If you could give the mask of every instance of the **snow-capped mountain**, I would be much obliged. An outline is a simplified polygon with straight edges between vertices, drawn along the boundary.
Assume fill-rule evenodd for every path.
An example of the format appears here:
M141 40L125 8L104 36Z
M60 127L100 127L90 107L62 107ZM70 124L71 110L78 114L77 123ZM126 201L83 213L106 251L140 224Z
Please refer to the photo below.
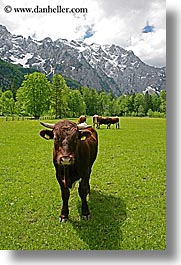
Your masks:
M40 41L32 39L31 37L26 38L20 35L12 35L5 27L0 25L0 58L9 62L20 64L25 67L32 67L43 72L48 76L51 76L56 73L60 73L64 76L74 79L81 83L82 86L95 87L98 91L103 90L107 92L111 91L115 95L120 95L121 93L138 92L145 90L149 86L159 91L166 89L166 67L158 68L147 65L140 60L132 51L128 51L116 45L102 45L94 44L88 45L81 41L72 41L70 42L64 39L60 39L53 41L48 37Z

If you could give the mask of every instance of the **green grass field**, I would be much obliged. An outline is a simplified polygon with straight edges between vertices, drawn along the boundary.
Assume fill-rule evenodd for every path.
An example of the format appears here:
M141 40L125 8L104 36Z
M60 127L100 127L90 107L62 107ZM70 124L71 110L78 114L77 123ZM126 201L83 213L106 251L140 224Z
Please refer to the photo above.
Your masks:
M119 130L112 127L108 131L104 125L98 130L99 142L98 156L93 168L90 181L91 189L89 200L89 206L91 213L91 219L88 223L80 218L80 200L77 189L78 184L72 189L69 204L70 215L67 223L59 224L59 215L61 207L61 202L59 186L55 176L55 172L52 159L53 142L44 140L39 136L39 132L42 128L38 121L0 121L1 134L0 139L0 164L1 224L0 249L33 250L47 249L53 250L166 250L166 119L134 118L121 118L121 126ZM88 123L92 122L90 117Z

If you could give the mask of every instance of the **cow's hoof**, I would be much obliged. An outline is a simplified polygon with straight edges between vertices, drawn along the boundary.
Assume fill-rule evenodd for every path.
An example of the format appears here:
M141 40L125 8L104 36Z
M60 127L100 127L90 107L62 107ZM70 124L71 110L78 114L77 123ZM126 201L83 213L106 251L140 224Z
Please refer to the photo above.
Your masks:
M84 215L82 216L83 220L88 221L90 220L90 215Z
M60 223L62 223L67 222L68 218L64 217L61 217L61 215L59 219Z

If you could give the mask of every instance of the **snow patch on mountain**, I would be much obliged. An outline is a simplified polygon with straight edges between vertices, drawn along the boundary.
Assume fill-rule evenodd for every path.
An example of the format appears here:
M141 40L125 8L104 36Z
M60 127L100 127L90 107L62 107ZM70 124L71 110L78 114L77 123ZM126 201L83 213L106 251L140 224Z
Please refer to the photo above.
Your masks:
M29 67L28 63L27 65L28 59L29 59L33 57L33 54L29 53L28 53L22 58L18 58L13 56L15 55L12 55L9 57L12 62L16 64L20 64L24 67Z

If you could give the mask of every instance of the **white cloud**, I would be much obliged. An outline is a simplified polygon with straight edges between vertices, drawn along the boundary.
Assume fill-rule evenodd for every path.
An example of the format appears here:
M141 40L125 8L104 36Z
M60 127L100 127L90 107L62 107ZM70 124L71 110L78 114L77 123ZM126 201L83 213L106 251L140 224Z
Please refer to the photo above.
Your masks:
M75 0L30 0L8 0L8 6L9 4L13 7L29 7L33 8L37 6L42 7L47 7L49 4L52 8L60 5L63 7L84 7L88 9L88 14L53 14L17 13L5 13L4 8L7 4L6 0L0 0L0 23L6 26L11 33L16 34L20 34L26 36L35 36L39 39L42 39L48 36L54 40L60 38L66 38L69 40L83 38L87 29L92 28L94 34L89 38L85 39L85 42L90 43L109 44L113 43L119 45L124 48L133 50L135 54L141 58L146 63L157 66L161 66L166 64L166 13L165 0L138 0L140 1L132 0ZM147 36L142 34L142 28L146 25L147 19L150 24L155 26L155 32L152 34L148 33Z
M146 0L148 1L141 0L137 1L133 0L116 0L112 1L106 0L100 0L100 5L105 16L98 22L97 31L95 35L89 41L89 42L93 41L101 43L114 43L119 45L124 48L133 50L135 54L139 57L146 63L157 66L162 66L166 64L166 7L165 0ZM151 33L143 34L142 31L143 28L146 24L148 20L150 24L155 26L155 32Z
M143 33L139 36L130 38L130 44L127 48L128 50L132 50L138 57L143 58L146 63L153 65L162 66L166 64L166 55L165 57L166 51L166 41L165 30L164 32L163 28L152 33L146 33L148 34Z

